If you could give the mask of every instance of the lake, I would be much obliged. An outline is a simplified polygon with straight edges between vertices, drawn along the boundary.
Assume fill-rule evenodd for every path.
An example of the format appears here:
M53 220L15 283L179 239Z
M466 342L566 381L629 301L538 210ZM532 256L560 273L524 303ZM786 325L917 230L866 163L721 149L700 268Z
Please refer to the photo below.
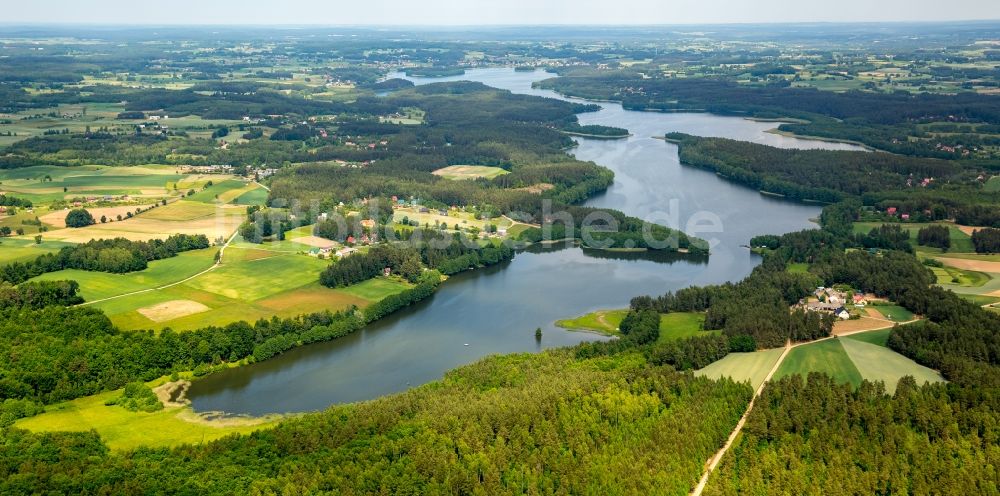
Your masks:
M580 114L580 122L627 128L633 136L618 140L576 139L578 146L570 152L580 159L595 162L616 172L614 185L605 193L589 200L585 205L618 209L627 214L679 228L713 242L709 259L659 254L612 254L565 246L537 247L520 253L509 263L453 276L432 297L381 320L346 338L301 347L260 363L219 372L194 382L188 393L195 410L257 415L318 410L336 403L360 401L400 391L441 378L445 372L488 355L532 351L575 344L604 337L556 328L553 321L600 309L626 307L633 296L668 292L688 286L741 280L760 260L744 247L752 236L767 233L777 234L815 227L811 220L819 215L820 207L789 202L725 181L712 173L680 165L676 146L654 137L673 130L701 136L719 136L790 148L861 149L853 145L791 138L767 132L778 124L704 114L671 114L623 110L620 104L600 102L601 111ZM532 88L532 83L553 76L543 72L516 72L511 69L479 69L455 78L407 78L419 84L442 81L471 80L514 92L564 99L554 92ZM537 327L544 329L540 342L534 338Z

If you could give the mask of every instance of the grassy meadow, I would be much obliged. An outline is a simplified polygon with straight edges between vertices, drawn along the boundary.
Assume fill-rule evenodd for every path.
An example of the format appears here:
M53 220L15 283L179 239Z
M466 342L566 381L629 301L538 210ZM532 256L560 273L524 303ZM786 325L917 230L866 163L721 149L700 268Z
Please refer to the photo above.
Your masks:
M80 285L80 294L87 302L165 285L183 280L209 268L214 264L214 257L219 248L211 247L206 249L183 252L174 257L150 262L148 268L142 271L120 274L72 269L67 269L40 275L32 280L76 280Z
M660 318L658 342L662 342L717 333L720 331L703 331L701 328L704 321L704 314L696 312L678 312L674 313L661 314ZM628 312L628 309L594 311L576 318L556 321L555 325L566 329L595 332L607 335L619 335L618 327Z
M882 329L803 345L795 347L784 360L775 375L775 379L794 374L805 376L812 372L823 372L837 380L857 386L864 380L884 382L887 392L893 392L899 379L907 375L913 376L919 385L925 382L939 382L943 380L938 372L917 363L890 349L886 345L891 329Z
M337 311L354 306L361 307L408 288L409 284L394 278L376 278L346 288L332 289L318 285L318 275L329 262L297 253L284 253L251 247L229 246L219 267L180 284L95 303L115 324L124 329L163 329L186 330L212 325L223 325L240 320L253 321L274 316L289 317L326 310ZM182 280L213 265L214 247L201 256L189 252L167 260L155 262L162 264L140 272L121 276L128 284L115 284L110 274L86 273L79 277L84 298L105 297L155 287ZM189 253L188 261L176 260Z
M141 446L151 448L203 443L236 433L249 433L273 425L275 419L257 419L249 420L237 419L220 422L207 421L196 415L189 407L173 407L150 413L129 411L118 405L107 406L104 402L121 396L122 389L79 398L47 407L45 413L18 421L15 427L37 432L78 431L95 430L113 451L130 450Z
M836 381L849 383L855 386L859 385L862 380L861 374L844 349L839 339L830 339L822 341L799 346L792 349L775 374L774 378L778 379L785 376L798 374L804 377L810 372L822 372L828 374Z
M727 377L739 382L748 381L755 388L760 386L783 352L783 348L777 348L761 351L745 353L731 353L722 359L696 371L695 375L716 379Z

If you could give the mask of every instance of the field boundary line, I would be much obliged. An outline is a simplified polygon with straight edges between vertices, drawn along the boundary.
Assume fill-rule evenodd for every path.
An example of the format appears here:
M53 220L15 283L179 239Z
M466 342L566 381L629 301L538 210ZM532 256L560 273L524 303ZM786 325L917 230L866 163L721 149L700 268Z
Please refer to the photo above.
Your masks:
M725 454L741 432L743 427L753 408L755 402L762 392L767 383L776 372L785 358L796 345L792 345L790 340L788 341L782 352L762 382L755 391L744 413L741 417L733 430L730 434L722 448L715 453L709 460L707 466L698 483L690 494L693 496L701 496L711 474L718 465Z
M156 287L144 289L104 298L81 303L74 306L85 306L125 297L164 289L185 283L212 271L222 265L223 255L225 250L235 238L239 231L232 234L225 244L220 247L218 260L211 266L204 270L179 281Z
M894 327L896 324L903 325L919 321L918 317L905 322L893 322L893 326L888 326L881 328L850 331L837 335L832 335L810 341L793 343L789 340L786 344L782 353L755 392L746 410L730 434L722 448L715 453L706 463L706 467L698 483L691 492L689 496L700 496L704 489L712 472L716 469L722 458L736 440L752 410L757 399L791 350L797 347L816 343L837 338Z

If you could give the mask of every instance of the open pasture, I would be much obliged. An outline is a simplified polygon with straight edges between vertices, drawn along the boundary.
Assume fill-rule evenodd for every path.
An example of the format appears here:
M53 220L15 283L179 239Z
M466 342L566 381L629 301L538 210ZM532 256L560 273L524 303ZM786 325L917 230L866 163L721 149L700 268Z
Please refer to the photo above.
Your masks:
M465 180L482 178L491 179L509 173L508 171L499 167L470 165L454 165L432 171L432 174L451 180Z
M555 322L556 326L572 330L581 330L595 332L610 335L617 334L619 326L622 320L628 312L627 308L616 310L600 310L586 314L577 318L560 320Z
M238 205L262 205L266 203L269 192L263 188L258 187L258 188L247 191L242 193L232 201Z
M1000 273L1000 261L965 258L955 258L944 256L934 257L948 266L957 268L966 271L996 273Z
M119 216L125 218L128 213L135 214L137 208L149 208L133 205L123 205L111 207L101 207L85 208L94 218L99 223L102 216L110 220L115 220ZM53 211L40 216L39 220L45 224L58 228L66 228L65 220L71 209L67 208Z
M168 183L175 182L185 176L178 173L176 167L155 165L123 167L95 166L70 167L40 166L0 171L0 189L10 194L30 200L35 203L42 203L85 196L121 195L142 196L166 196Z
M730 353L725 357L695 372L696 376L703 376L713 379L728 377L738 382L749 381L753 388L757 388L764 380L783 352L783 347L761 351L745 353Z
M893 392L900 378L907 375L913 376L918 385L927 382L942 382L943 378L937 371L921 365L885 347L858 339L844 339L839 341L848 356L864 379L871 381L884 381L887 392Z
M172 234L206 235L211 241L228 238L236 230L245 217L245 209L233 206L215 206L204 204L207 208L191 204L198 203L182 201L162 207L158 207L128 219L105 223L100 223L83 228L67 228L46 232L46 238L60 241L80 243L95 239L122 237L132 240L164 239Z
M665 342L674 340L700 336L706 336L719 333L721 331L706 331L701 329L705 319L705 314L698 312L673 312L660 315L659 335L658 342Z
M46 407L46 413L19 421L16 427L37 432L75 432L95 430L99 433L103 442L115 451L133 449L141 446L150 447L164 447L207 442L235 433L247 433L264 428L273 423L273 419L235 419L231 421L215 423L203 420L186 407L170 407L151 413L130 411L116 405L108 406L104 403L122 395L122 389L84 397Z
M211 203L229 203L237 197L253 188L257 187L254 185L249 185L242 181L234 179L226 179L220 180L213 180L213 184L186 198L189 201Z
M60 249L67 246L72 246L72 243L68 243L44 240L39 244L29 237L13 237L0 240L0 266L14 262L24 262L32 260L43 254L56 252Z
M67 269L40 275L32 280L76 280L80 285L80 295L87 301L91 301L170 284L183 280L209 268L214 264L214 255L219 249L212 247L207 249L183 252L174 257L150 262L148 268L142 271L123 274Z
M892 328L886 328L884 329L858 333L843 337L845 339L862 341L864 342L880 346L887 346L888 338L892 331Z
M223 325L240 320L253 321L274 316L289 317L326 310L337 311L353 306L362 307L410 287L407 283L391 278L377 278L345 288L331 289L317 284L318 274L329 262L298 254L287 254L261 249L230 246L226 252L221 266L186 282L165 288L126 296L95 303L120 327L126 329L164 329L186 330L212 325ZM89 282L83 288L93 287ZM92 294L97 289L88 289Z
M849 383L855 386L861 385L862 375L845 350L839 339L828 339L818 342L798 346L792 349L779 367L775 374L774 379L797 374L805 377L811 372L820 372L825 373L841 383Z
M961 227L954 224L946 223L899 223L898 225L904 230L910 233L910 243L914 248L918 248L922 252L937 254L941 253L940 249L925 247L919 247L917 244L917 236L920 229L932 225L941 225L946 226L949 230L949 236L951 244L948 254L953 252L958 253L971 253L975 251L971 241L970 233L964 232ZM872 229L888 223L878 222L856 222L853 227L854 233L866 234Z
M929 267L935 275L938 284L947 285L956 285L966 287L980 287L987 283L991 278L988 274L981 272L966 270L946 265L943 267ZM943 262L948 259L938 259Z

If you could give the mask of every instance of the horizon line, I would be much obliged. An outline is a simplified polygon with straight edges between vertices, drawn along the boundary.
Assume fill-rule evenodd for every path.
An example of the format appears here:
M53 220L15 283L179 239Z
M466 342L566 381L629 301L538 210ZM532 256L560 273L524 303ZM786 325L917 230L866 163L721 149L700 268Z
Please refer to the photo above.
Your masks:
M692 26L753 26L838 25L842 26L859 25L912 25L983 24L1000 23L1000 18L984 19L931 20L868 20L846 21L796 20L769 22L700 22L678 23L624 23L612 24L590 23L491 23L469 24L464 23L450 24L408 24L332 23L280 23L270 24L240 23L184 23L102 22L24 21L8 22L0 21L0 28L16 27L149 27L175 28L180 27L211 27L232 28L237 27L260 28L373 28L381 29L390 28L444 28L448 29L461 28L523 28L546 27L592 27L615 28L636 28Z

